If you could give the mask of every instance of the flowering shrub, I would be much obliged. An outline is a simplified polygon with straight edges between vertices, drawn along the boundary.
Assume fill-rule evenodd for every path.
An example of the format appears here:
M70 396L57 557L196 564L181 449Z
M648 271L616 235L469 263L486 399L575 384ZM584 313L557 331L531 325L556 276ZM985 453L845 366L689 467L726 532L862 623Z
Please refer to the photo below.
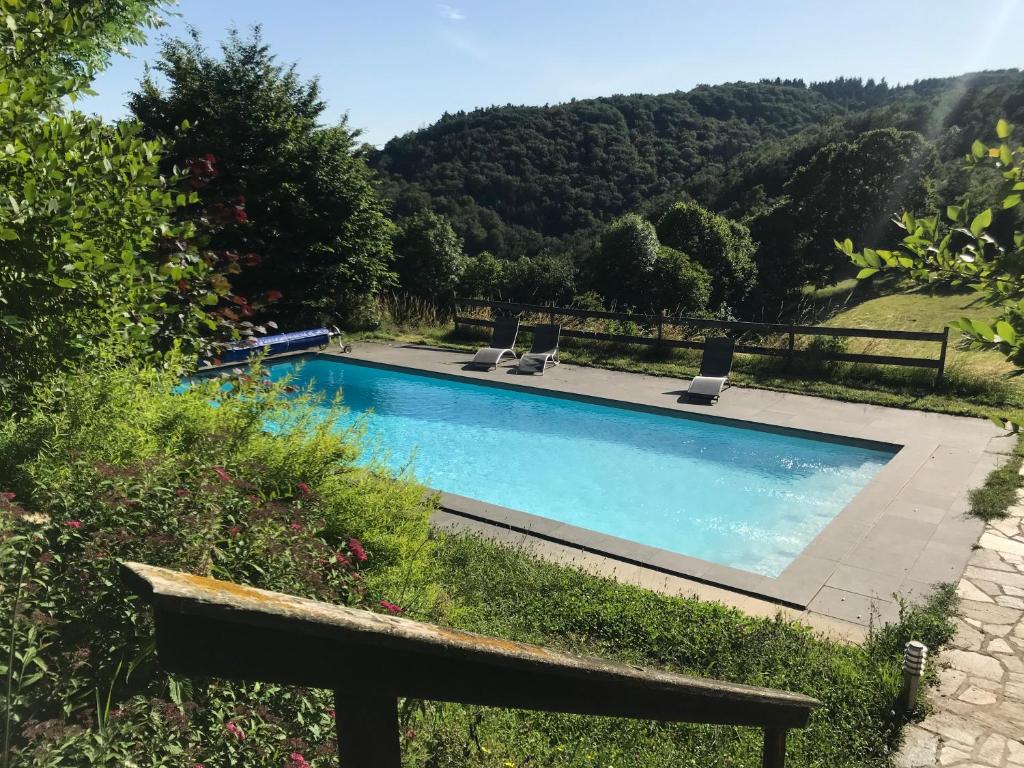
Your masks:
M0 612L9 620L0 629L0 673L11 690L10 707L0 691L0 721L10 747L8 765L126 765L143 755L153 764L191 766L255 765L309 767L325 756L336 759L330 692L172 677L161 670L153 652L149 614L120 583L117 562L134 560L395 615L430 598L400 587L401 570L387 565L421 567L429 555L423 489L358 465L360 430L337 434L307 396L283 397L283 385L270 385L255 374L197 384L175 394L176 381L154 372L112 369L68 376L41 390L30 416L0 424L0 576ZM269 420L293 427L273 434L264 429Z

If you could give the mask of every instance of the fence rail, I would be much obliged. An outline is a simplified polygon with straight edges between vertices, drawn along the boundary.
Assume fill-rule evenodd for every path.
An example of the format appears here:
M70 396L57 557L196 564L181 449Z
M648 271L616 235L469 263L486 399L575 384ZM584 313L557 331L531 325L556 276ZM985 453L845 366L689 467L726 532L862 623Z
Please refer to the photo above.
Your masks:
M786 731L806 726L819 701L801 694L681 675L563 653L538 646L439 627L407 619L343 607L137 563L121 565L124 582L153 606L158 659L165 670L181 674L334 689L339 755L343 768L400 768L397 698L405 697L554 712L764 728L762 768L784 768Z
M561 336L568 338L674 348L703 349L704 343L687 339L666 338L664 328L712 329L739 335L786 336L786 346L776 347L737 342L736 352L785 358L788 363L800 358L934 369L937 383L943 379L950 329L934 332L832 327L794 324L733 321L666 315L637 314L463 298L456 298L455 325L493 327L493 320L468 316L460 313L461 307L490 309L493 313L545 315L552 324L560 317L631 322L654 329L656 336L646 336L564 328ZM938 357L934 358L824 351L809 351L796 348L796 336L864 338L937 343L939 347ZM522 330L531 331L533 326L525 323Z

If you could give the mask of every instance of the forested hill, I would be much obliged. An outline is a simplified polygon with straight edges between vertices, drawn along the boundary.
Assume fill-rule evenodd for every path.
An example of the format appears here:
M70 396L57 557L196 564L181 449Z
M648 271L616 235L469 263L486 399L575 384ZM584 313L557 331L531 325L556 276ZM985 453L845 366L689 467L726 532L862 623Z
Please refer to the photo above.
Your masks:
M846 141L863 131L886 126L916 131L937 143L940 159L961 151L960 138L985 134L999 114L1018 121L1024 114L1024 77L1017 69L922 81L899 87L851 78L812 84L782 80L702 86L687 92L596 98L543 107L505 106L448 114L429 127L395 138L373 157L399 217L427 208L448 216L471 255L486 250L510 259L542 250L579 252L573 241L588 237L616 215L691 196L716 210L779 194L792 172L829 141Z

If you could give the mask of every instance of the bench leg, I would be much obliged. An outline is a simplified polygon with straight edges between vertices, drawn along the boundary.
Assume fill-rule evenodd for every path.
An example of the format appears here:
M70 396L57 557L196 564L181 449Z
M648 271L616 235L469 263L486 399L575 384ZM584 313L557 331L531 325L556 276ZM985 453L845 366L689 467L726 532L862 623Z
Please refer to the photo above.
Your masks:
M785 761L786 741L787 729L781 728L765 728L764 737L764 743L762 761L762 768L784 768Z
M335 690L335 714L339 756L342 768L400 768L401 756L398 728L397 699L388 697L361 696L354 698Z

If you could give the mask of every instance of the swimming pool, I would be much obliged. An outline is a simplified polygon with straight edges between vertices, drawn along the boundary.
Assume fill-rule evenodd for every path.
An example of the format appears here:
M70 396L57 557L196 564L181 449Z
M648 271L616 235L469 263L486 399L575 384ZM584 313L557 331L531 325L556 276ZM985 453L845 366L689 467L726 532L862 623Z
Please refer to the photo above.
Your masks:
M365 419L371 448L363 460L377 459L396 472L409 467L419 481L430 487L638 543L767 576L776 577L893 456L896 450L785 432L754 429L719 422L619 407L317 357L274 363L270 368L274 380L292 374L295 383L333 396L340 389L348 411L344 423Z

